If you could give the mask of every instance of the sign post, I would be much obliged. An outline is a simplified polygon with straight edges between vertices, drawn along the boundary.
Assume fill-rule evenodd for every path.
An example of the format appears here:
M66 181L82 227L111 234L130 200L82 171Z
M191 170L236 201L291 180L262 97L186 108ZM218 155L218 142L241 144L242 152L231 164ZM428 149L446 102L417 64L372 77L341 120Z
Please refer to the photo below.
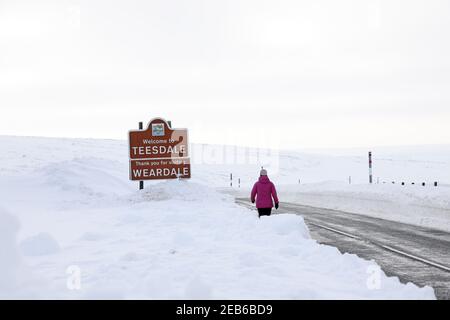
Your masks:
M369 152L369 183L372 184L373 182L372 160L372 152Z
M129 131L130 180L135 181L140 181L140 189L143 189L144 180L154 180L184 178L191 178L191 169L188 144L188 133L187 129L172 129L168 122L160 118L152 119L145 131L140 124L140 131Z
M143 190L144 188L144 181L139 181L139 190ZM143 122L139 122L139 130L143 130Z

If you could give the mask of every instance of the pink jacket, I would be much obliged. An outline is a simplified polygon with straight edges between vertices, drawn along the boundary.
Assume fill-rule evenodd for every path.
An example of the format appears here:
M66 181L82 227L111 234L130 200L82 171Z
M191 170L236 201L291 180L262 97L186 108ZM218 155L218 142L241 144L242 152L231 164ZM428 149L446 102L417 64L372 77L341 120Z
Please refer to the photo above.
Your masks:
M272 208L273 204L272 197L275 203L279 203L275 186L269 179L267 176L261 176L258 182L256 182L252 190L251 195L251 199L253 203L256 197L256 208Z

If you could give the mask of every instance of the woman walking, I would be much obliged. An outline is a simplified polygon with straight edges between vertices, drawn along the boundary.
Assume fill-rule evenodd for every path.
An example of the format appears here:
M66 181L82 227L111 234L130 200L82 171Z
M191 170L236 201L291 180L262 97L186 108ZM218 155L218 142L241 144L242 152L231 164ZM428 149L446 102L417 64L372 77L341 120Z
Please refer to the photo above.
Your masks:
M259 181L255 183L251 193L251 199L252 203L256 203L256 208L258 209L259 217L264 216L270 216L275 201L275 208L278 209L279 205L279 201L276 190L275 186L269 179L267 175L267 171L263 168L260 172L260 176Z

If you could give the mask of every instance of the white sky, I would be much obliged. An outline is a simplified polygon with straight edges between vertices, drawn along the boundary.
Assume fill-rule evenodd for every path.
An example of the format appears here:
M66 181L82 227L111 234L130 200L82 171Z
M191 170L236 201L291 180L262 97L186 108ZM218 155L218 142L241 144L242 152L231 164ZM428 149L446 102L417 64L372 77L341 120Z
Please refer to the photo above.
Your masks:
M172 120L175 127L189 127L192 142L220 143L293 148L362 147L378 145L450 144L450 0L407 1L361 0L296 0L188 0L110 1L50 0L42 1L0 0L0 134L112 138L126 139L128 129L137 128L137 122L160 116Z

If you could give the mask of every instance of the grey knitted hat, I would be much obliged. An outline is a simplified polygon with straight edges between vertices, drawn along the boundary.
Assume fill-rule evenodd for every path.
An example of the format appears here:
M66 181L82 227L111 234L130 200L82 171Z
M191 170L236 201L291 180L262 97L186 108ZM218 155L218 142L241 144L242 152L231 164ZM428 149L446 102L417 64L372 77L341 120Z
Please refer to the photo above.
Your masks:
M263 169L260 171L260 176L267 176L267 170Z

